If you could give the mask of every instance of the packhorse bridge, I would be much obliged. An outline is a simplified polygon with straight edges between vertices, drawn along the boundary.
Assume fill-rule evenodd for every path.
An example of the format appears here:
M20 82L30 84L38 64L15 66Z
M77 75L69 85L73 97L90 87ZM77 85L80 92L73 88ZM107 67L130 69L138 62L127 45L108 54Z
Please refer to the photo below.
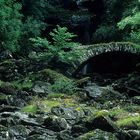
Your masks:
M75 53L79 55L79 58L72 63L72 67L66 72L68 73L75 76L80 74L97 73L114 73L116 74L127 73L131 72L135 70L137 64L140 63L140 46L129 42L114 42L110 43L98 44L90 45L80 46L75 49Z

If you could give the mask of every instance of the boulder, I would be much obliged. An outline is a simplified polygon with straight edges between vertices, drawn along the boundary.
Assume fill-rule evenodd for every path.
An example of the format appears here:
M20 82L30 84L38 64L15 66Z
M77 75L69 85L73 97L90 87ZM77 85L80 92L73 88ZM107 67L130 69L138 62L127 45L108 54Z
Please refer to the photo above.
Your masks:
M134 96L136 97L132 97L132 102L136 104L140 105L140 96Z
M69 130L65 130L60 132L59 132L57 136L57 140L73 140L75 139L71 136L71 132Z
M95 99L93 100L101 103L103 103L107 101L115 101L113 100L117 101L124 100L125 98L123 95L118 92L114 90L112 89L114 88L107 86L109 87L102 87L98 86L95 84L87 86L86 85L85 89L87 93L87 96L91 99Z
M66 123L68 122L63 118L62 118L55 116L51 116L47 117L44 121L43 125L48 129L52 130L56 132L59 132L63 130L65 130L70 126Z
M104 131L113 132L118 131L118 128L109 117L101 115L97 116L93 116L92 118L92 116L87 119L89 120L85 121L85 123L86 127L90 130L95 129L100 129Z
M69 108L59 107L53 107L51 110L51 111L53 114L58 116L61 117L65 118L69 124L74 124L82 119L85 115L83 110L77 110L73 108Z
M33 88L32 89L33 92L37 95L47 96L50 92L51 93L50 89L49 88L50 84L46 82L36 81L34 84Z
M25 138L26 137L27 137L30 131L30 130L25 127L26 126L20 125L14 125L16 126L11 126L9 129L9 131L13 134L14 134L15 137L19 137L20 136Z

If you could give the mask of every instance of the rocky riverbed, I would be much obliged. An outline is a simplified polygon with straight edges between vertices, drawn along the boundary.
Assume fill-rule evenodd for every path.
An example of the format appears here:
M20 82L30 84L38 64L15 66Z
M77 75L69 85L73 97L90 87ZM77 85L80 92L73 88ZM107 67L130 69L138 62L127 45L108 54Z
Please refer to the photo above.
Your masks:
M10 59L1 60L0 65L0 140L139 140L140 138L140 76L139 72L135 72L117 77L95 74L91 77L85 77L79 80L69 78L57 71L47 67L45 62L35 62L27 60L17 60L9 58Z

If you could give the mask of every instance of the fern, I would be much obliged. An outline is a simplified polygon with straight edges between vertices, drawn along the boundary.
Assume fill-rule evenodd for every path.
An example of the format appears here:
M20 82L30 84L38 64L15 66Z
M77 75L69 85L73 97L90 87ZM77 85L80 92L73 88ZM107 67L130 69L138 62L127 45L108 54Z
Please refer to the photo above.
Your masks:
M76 59L77 55L71 51L71 49L79 45L79 43L76 43L72 41L72 38L76 37L76 35L67 31L69 30L65 27L61 27L58 25L56 26L58 27L52 30L54 31L50 32L50 36L51 36L53 41L51 42L48 41L47 38L43 38L45 39L39 37L35 38L30 38L30 40L34 47L44 48L46 51L45 53L44 51L44 56L43 56L41 52L41 56L45 57L48 58L55 58L60 61L64 62L69 63L73 60ZM67 49L70 51L65 51L65 49Z

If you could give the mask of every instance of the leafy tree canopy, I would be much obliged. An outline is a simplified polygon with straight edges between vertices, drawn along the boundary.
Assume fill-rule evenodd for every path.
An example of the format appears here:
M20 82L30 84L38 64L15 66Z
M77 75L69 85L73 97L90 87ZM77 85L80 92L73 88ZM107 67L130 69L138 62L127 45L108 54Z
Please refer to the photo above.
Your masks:
M0 0L0 31L0 49L7 49L13 52L17 51L19 47L18 42L21 32L21 24L22 26L21 18L22 16L19 11L21 10L21 4L17 3L16 0Z
M127 34L125 34L124 39L127 40L137 43L140 43L140 1L138 0L134 2L136 3L134 4L133 2L131 9L130 7L131 11L129 14L130 15L125 16L118 24L118 26L120 30L124 30Z

